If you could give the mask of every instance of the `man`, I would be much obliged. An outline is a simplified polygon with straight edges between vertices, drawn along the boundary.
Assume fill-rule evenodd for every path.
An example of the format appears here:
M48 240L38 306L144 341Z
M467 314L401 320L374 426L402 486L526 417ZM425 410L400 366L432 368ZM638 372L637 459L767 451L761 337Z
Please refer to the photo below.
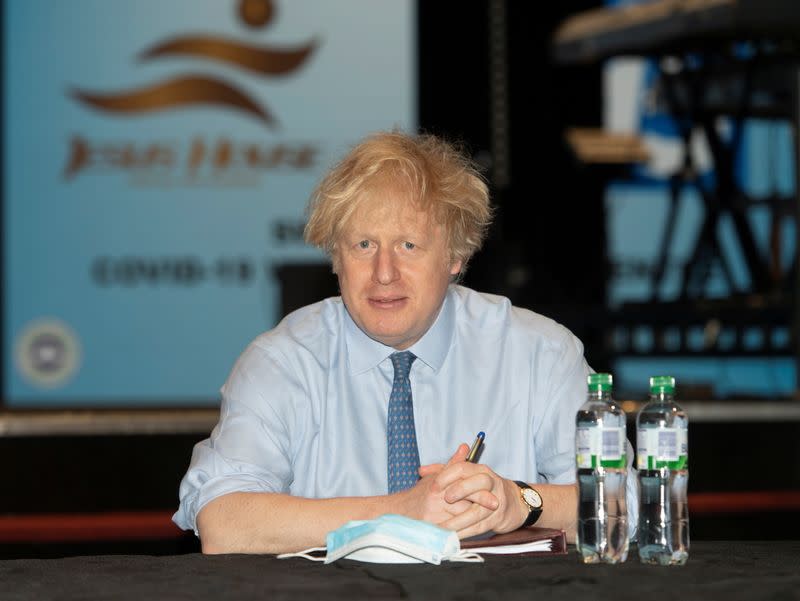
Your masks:
M241 355L222 389L220 420L208 439L197 444L180 489L180 508L173 518L180 527L196 530L205 553L282 553L324 545L325 534L354 519L370 519L386 513L401 514L455 530L461 539L491 531L505 533L526 524L563 528L574 541L577 500L575 487L574 414L586 398L587 366L580 341L561 325L528 310L512 307L507 299L470 290L454 283L482 242L492 215L487 186L470 161L451 144L430 135L411 136L395 131L374 133L353 148L321 181L312 197L305 239L329 252L342 294L291 313L274 329L256 338ZM469 441L481 430L487 434L479 462L466 462Z

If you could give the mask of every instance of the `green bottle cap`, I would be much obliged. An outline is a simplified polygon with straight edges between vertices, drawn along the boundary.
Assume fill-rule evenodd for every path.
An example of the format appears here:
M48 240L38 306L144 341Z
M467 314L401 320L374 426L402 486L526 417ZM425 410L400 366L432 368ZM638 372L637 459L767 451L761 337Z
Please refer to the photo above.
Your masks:
M611 390L613 379L611 374L607 373L594 373L588 375L587 380L589 390L606 392Z
M654 376L649 379L650 387L650 392L654 394L663 393L674 393L675 385L675 378L672 376Z

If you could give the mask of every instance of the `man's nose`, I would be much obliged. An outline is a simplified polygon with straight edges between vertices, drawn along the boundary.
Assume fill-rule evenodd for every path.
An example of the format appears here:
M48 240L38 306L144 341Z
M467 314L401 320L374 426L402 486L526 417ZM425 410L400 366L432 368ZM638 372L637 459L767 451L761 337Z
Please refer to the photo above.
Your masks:
M389 284L399 278L399 271L396 264L397 259L394 252L390 249L380 248L375 256L373 268L373 280L384 285Z

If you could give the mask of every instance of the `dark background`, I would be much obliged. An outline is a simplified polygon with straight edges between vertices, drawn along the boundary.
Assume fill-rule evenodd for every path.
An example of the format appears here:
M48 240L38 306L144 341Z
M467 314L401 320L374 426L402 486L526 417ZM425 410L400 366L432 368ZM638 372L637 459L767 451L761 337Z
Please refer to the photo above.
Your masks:
M462 3L455 12L450 3L420 3L420 124L423 129L465 141L477 159L487 158L487 169L498 214L486 246L472 261L465 279L466 285L508 296L512 301L558 318L565 317L585 335L589 333L575 318L573 306L603 306L608 272L603 224L603 179L580 166L570 152L564 138L564 128L577 125L601 126L601 71L599 66L557 66L551 58L551 35L556 26L570 14L601 4L597 2L574 1L553 3L494 3L504 6L504 27L490 31L491 2ZM507 58L505 94L497 92L491 81L499 76L490 67L490 42L504 45ZM507 112L505 136L493 130L493 111ZM490 157L506 158L500 166ZM441 43L444 31L448 42Z

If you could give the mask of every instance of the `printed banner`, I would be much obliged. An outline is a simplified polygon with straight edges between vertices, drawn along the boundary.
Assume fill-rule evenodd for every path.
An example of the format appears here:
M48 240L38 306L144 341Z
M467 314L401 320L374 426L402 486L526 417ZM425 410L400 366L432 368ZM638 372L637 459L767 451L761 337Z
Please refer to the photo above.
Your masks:
M3 17L5 91L3 133L4 404L8 407L167 406L218 403L218 390L239 353L255 335L275 325L282 315L277 270L287 265L325 262L324 256L301 241L306 201L319 176L346 148L370 130L393 128L416 129L415 13L413 0L138 0L129 3L104 0L5 0Z

